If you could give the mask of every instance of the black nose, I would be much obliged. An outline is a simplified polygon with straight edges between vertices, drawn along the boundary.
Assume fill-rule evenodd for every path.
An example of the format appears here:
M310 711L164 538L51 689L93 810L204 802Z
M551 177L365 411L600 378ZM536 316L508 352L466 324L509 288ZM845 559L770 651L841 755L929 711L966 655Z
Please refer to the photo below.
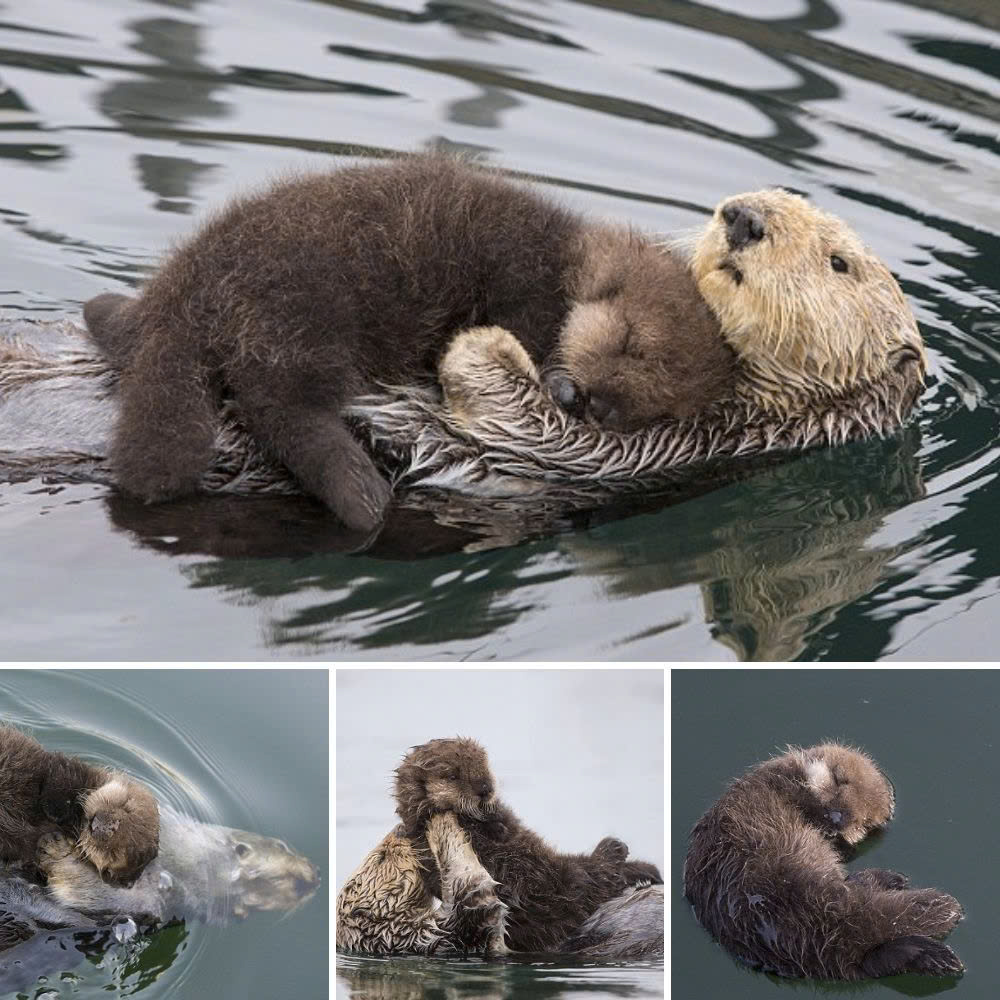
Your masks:
M843 814L839 811L832 811L828 814L831 822L835 826L840 827L843 821Z
M489 794L491 790L491 786L490 781L483 779L472 782L473 789L478 796L485 796Z
M722 218L726 225L727 239L731 249L736 250L762 239L765 234L765 225L761 215L741 202L735 202L726 205L722 211Z

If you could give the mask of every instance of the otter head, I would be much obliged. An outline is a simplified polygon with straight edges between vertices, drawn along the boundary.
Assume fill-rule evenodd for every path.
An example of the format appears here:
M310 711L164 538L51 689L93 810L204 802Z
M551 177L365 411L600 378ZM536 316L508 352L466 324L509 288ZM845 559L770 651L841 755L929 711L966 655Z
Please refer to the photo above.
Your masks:
M319 871L307 858L292 849L282 840L236 829L221 828L233 856L234 866L227 891L227 897L234 916L241 919L253 911L282 911L291 912L312 898L321 882Z
M156 857L159 846L159 815L157 803L151 792L142 784L122 774L112 774L104 784L81 795L83 822L77 843L79 853L92 863L106 884L127 888L134 883L148 863Z
M584 235L584 264L571 282L572 305L560 332L559 367L547 375L547 385L556 402L574 415L587 416L606 430L632 432L663 419L685 419L731 393L734 376L734 352L720 335L718 320L704 304L682 260L630 230L598 227Z
M869 757L861 751L835 743L827 743L794 752L809 797L808 818L829 836L839 838L851 845L858 843L871 831L885 826L892 817L894 809L894 792L891 784Z
M897 369L922 382L926 366L923 344L912 312L892 274L843 221L816 208L799 195L776 189L737 195L721 202L695 245L691 266L702 295L721 323L724 335L744 364L752 398L766 409L786 414L812 398L850 391L856 385L879 381Z
M437 812L450 811L476 819L485 819L495 811L497 802L495 793L496 783L485 751L475 740L464 738L434 740L412 748L395 772L395 794L398 813L409 834L418 831L426 818Z

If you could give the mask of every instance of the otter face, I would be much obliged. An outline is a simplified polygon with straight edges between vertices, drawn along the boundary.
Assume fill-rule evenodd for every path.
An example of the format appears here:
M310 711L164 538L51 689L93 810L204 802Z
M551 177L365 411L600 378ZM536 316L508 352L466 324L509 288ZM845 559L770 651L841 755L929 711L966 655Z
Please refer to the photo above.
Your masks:
M796 389L814 395L817 387L836 393L860 382L879 380L892 370L914 365L921 380L927 367L923 345L912 311L891 273L843 221L820 210L800 196L781 190L764 190L731 197L719 204L695 247L691 265L701 293L719 320L727 340L749 367L752 389L766 409L789 409Z
M114 774L105 784L84 794L81 799L84 821L77 844L78 852L93 864L106 884L122 887L130 887L141 874L146 865L156 857L159 845L159 814L155 798L145 786L121 774Z
M576 390L567 405L562 385L553 395L558 403L572 412L584 413L604 429L628 433L665 418L684 419L695 414L732 392L733 352L720 335L718 322L702 301L688 271L679 258L627 231L599 230L590 237L587 265L575 279L572 306L560 332L559 362Z
M412 749L396 772L397 811L407 826L411 828L422 819L436 812L450 811L476 819L486 819L496 808L495 781L484 749L474 740L463 738L434 740Z
M817 808L811 817L828 835L842 838L848 844L857 844L870 832L886 825L892 817L894 809L894 792L891 784L868 756L857 750L833 742L795 752L807 787L814 797Z

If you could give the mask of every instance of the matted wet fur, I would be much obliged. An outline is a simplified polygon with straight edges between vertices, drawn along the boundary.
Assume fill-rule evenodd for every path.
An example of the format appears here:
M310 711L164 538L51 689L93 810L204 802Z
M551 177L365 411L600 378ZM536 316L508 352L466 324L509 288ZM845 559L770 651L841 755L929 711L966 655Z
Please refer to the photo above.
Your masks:
M37 864L39 839L56 831L72 839L77 854L91 863L104 881L112 885L131 885L157 853L159 837L159 814L155 799L146 787L123 773L95 766L79 759L48 750L31 737L15 728L0 725L0 858L32 865Z
M421 839L408 838L401 826L391 832L370 852L340 890L337 899L336 945L343 951L373 955L478 953L489 959L508 954L504 936L507 907L496 897L496 884L472 850L468 838L452 812L442 812L429 819ZM428 875L433 871L436 875L432 889Z
M525 952L556 951L603 904L620 895L629 886L663 882L659 870L652 864L627 860L628 848L622 841L609 837L602 840L591 854L561 854L522 824L512 810L496 798L495 781L484 749L474 739L435 739L410 751L396 771L395 792L397 808L406 836L419 843L431 818L443 811L454 811L482 865L497 883L496 894L507 906L506 941L511 950Z
M135 300L107 294L90 301L84 309L88 329L106 357L121 368L120 407L111 453L117 481L126 491L150 502L193 492L212 461L221 395L231 392L242 420L273 460L285 464L305 491L321 499L350 527L367 533L380 523L391 489L339 415L344 402L385 382L411 383L434 376L439 355L456 331L492 323L513 332L539 367L554 367L561 402L625 430L665 416L686 417L732 391L733 357L685 265L636 231L591 224L534 190L441 154L287 180L229 205L172 254Z
M964 969L957 955L941 941L964 915L958 900L938 889L909 889L907 877L888 870L868 869L847 874L837 844L852 845L888 823L894 811L894 789L864 752L836 743L826 743L806 749L797 748L757 765L735 781L693 829L684 871L684 887L697 919L733 956L750 967L789 977L855 980L909 972L958 976Z

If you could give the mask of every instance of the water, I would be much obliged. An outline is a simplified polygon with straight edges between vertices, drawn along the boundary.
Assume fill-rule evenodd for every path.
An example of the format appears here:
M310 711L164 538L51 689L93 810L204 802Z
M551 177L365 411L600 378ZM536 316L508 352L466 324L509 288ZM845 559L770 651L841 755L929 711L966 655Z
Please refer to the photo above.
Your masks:
M336 676L337 890L397 821L391 794L392 771L410 747L441 736L473 736L487 749L502 799L514 809L523 822L561 852L589 852L605 836L616 835L628 844L631 856L655 863L663 872L663 673L658 670L406 670L338 670ZM371 959L337 955L338 998L480 997L501 1000L508 998L663 997L663 962L600 966L566 963L485 963L477 960Z
M161 0L9 0L0 25L0 251L5 267L0 306L5 315L61 317L98 292L134 288L166 247L227 196L288 170L437 145L478 151L492 162L543 178L575 208L665 232L695 225L726 194L775 183L801 190L854 225L898 275L917 312L930 352L930 384L914 425L900 437L812 455L686 502L570 522L536 539L499 549L462 552L466 538L448 528L396 518L376 554L350 557L331 521L309 504L182 504L174 508L144 509L95 486L0 485L0 630L8 656L139 658L399 657L422 658L920 659L989 657L997 591L998 339L1000 21L990 4L965 1L791 0L704 4L637 0L460 0L454 3L351 0Z
M926 996L941 993L963 1000L994 998L1000 967L994 940L996 913L994 883L985 875L984 860L992 856L1000 813L994 796L983 791L994 786L1000 733L996 710L1000 699L1000 675L995 671L947 670L675 670L671 672L671 872L674 887L671 910L671 971L673 995L708 1000L772 998L777 996L862 997ZM967 914L947 940L968 970L960 981L906 975L851 985L783 980L747 971L729 958L695 922L680 886L689 830L734 777L788 743L810 746L829 738L839 739L866 749L894 782L896 815L884 834L862 844L850 868L889 868L909 875L914 886L936 886L956 896Z
M251 914L246 921L212 929L193 921L163 929L85 959L78 953L68 953L64 966L16 997L97 999L111 994L146 998L200 996L245 1000L249 997L327 997L330 953L328 830L328 674L324 671L243 671L185 670L63 671L7 670L0 672L0 718L29 728L44 745L103 764L123 767L149 784L163 801L195 818L281 838L320 867L323 884L304 908L284 918L270 913Z

